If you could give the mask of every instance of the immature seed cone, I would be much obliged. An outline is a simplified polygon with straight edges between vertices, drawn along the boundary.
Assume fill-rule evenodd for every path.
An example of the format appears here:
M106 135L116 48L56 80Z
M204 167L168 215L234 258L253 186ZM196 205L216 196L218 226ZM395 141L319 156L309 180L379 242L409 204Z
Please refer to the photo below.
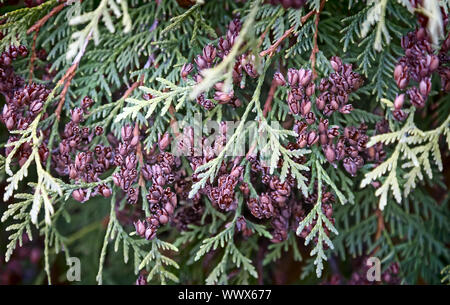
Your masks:
M262 194L259 199L251 198L247 201L247 205L252 215L259 219L268 218L272 217L274 214L274 209L271 198L268 194Z
M184 64L182 68L180 74L181 72L181 76L183 79L187 79L186 78L193 69L194 67L191 63L188 63Z
M325 154L327 159L330 163L334 162L336 157L333 147L329 145L327 145L327 147L325 149Z
M394 108L397 109L397 110L402 108L404 102L405 96L405 94L401 94L397 96L394 102Z
M274 79L277 85L280 86L285 86L286 84L286 82L283 75L279 72L276 72L274 75Z
M145 276L141 275L140 274L136 281L136 285L147 285L147 281Z
M85 193L83 189L78 189L74 191L73 190L72 196L75 200L80 202L84 201L85 197Z

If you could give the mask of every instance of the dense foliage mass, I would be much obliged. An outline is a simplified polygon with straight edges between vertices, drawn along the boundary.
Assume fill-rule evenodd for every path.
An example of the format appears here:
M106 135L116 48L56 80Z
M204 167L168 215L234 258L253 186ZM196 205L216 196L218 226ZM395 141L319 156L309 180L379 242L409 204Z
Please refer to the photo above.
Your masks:
M1 236L0 283L66 283L67 266L77 257L81 263L81 283L285 284L290 283L354 284L431 284L449 281L449 214L450 80L450 45L449 2L445 0L368 0L364 1L304 0L52 0L1 1L0 40L1 145L0 150ZM376 282L367 276L374 258L381 263L380 277Z

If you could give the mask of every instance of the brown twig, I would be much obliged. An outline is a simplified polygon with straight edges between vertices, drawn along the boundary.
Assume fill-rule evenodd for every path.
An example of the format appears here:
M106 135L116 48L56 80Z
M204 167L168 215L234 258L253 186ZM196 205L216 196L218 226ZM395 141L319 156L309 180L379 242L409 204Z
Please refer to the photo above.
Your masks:
M142 150L142 146L141 141L138 141L137 147L136 154L138 158L139 163L141 167L141 170L144 165L143 154ZM143 170L139 171L139 176L138 185L143 189L145 189L145 183L143 175L141 171ZM136 128L139 130L138 122L136 122L135 127Z
M284 39L291 35L295 28L295 26L293 26L287 30L279 39L266 50L260 52L260 56L263 57L269 54L269 56L272 56L273 54Z
M38 31L36 31L33 37L32 50L30 59L29 76L29 84L33 83L32 82L33 75L34 69L34 62L36 58L36 42L38 34Z
M326 0L322 0L320 4L320 6L319 10L315 12L315 30L313 38L314 44L311 54L310 58L311 62L311 66L313 75L313 80L317 78L317 72L315 68L316 64L316 55L319 51L318 44L318 25L320 17L320 14L324 6Z
M295 26L293 26L287 30L278 40L267 49L261 52L260 51L260 56L263 57L267 55L272 56L276 51L276 50L283 40L290 36L293 32L295 28ZM314 9L307 14L301 18L301 23L302 25L315 13Z
M375 214L377 215L377 231L375 237L375 238L377 241L380 237L382 233L382 232L385 228L384 219L383 220L383 215L380 209L377 208L376 212L375 210Z
M267 98L264 105L263 112L264 117L267 117L267 115L270 111L272 108L272 103L275 92L277 87L277 82L276 84L275 79L273 79L269 91Z
M316 64L316 55L319 51L318 44L317 45L318 30L318 26L319 16L317 13L315 20L315 30L313 40L314 40L314 44L310 57L312 72L313 76L313 80L317 78L317 72L315 68Z
M258 275L258 285L262 285L264 284L264 280L263 275L264 277L263 266L263 260L266 252L266 248L267 246L265 242L267 240L263 240L261 245L260 246L257 254L257 258L256 267Z
M267 28L262 34L260 37L260 39L257 46L258 50L259 48L262 44L264 40L264 39L267 34L269 30L269 28Z
M125 92L121 99L125 99L128 98L131 93L137 88L143 84L144 76L145 75L141 75L140 79L132 84Z
M60 120L60 116L65 99L65 97L68 91L71 82L75 74L76 68L77 70L78 63L75 63L68 69L63 77L58 81L58 85L64 85L60 95L60 100L57 107L55 111L56 116L58 121Z
M385 228L385 225L382 212L378 207L375 212L375 213L377 217L377 230L375 234L375 241L377 241L381 236L381 235ZM372 251L371 256L372 256L377 252L380 247L381 246L378 246Z
M39 20L32 26L26 31L28 35L32 33L33 32L35 32L33 37L32 50L30 59L29 76L29 82L31 85L33 75L34 67L34 62L36 58L36 42L40 29L50 18L58 13L64 8L65 4L65 3L58 4L60 5L54 7L49 13Z
M33 32L39 32L40 28L53 16L58 13L64 8L65 4L66 3L62 3L57 6L54 7L49 13L39 20L32 26L27 30L27 33L28 35L32 33Z

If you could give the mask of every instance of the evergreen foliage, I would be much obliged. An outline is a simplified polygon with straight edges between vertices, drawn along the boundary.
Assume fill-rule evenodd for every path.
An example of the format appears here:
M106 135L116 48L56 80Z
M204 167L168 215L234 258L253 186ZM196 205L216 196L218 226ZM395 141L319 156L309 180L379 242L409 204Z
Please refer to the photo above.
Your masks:
M396 98L401 93L394 77L399 58L405 55L400 38L420 27L418 15L428 16L426 29L437 55L450 31L447 15L450 5L448 0L415 1L401 0L336 1L310 0L300 9L286 8L259 0L206 0L202 1L150 0L48 0L33 8L2 0L0 23L0 54L12 46L27 46L28 56L13 61L14 72L28 83L44 84L50 91L39 113L26 128L9 131L1 123L0 156L1 205L0 243L6 267L25 240L36 242L43 251L43 273L36 277L36 283L58 283L66 280L52 272L74 255L82 260L82 283L132 284L141 274L149 284L227 284L289 283L280 273L288 264L296 273L294 283L324 283L339 275L344 282L362 267L365 257L379 257L384 273L395 263L398 267L399 284L449 283L450 223L449 198L450 97L437 73L432 76L432 88L424 108L405 108L406 120L398 121L394 116ZM218 154L194 169L188 157L182 156L180 166L189 178L186 199L178 192L178 205L169 223L160 227L152 240L141 238L132 223L153 215L149 188L155 184L139 175L132 186L139 194L136 205L127 204L128 194L113 181L120 167L105 170L95 182L76 181L59 175L52 163L66 125L73 120L73 111L87 95L94 101L81 127L102 127L103 133L88 143L89 149L110 144L112 136L120 143L123 126L138 126L141 140L136 149L138 173L144 172L146 154L160 146L166 132L176 141L175 123L188 125L202 117L201 132L209 136L205 121L237 121L235 127ZM378 162L367 162L352 176L341 162L330 162L320 143L291 149L287 146L299 136L292 127L303 115L292 113L287 88L274 85L276 71L286 76L290 68L311 70L318 91L319 81L335 71L333 56L338 56L365 80L363 85L347 96L354 109L348 114L337 112L329 117L329 126L347 127L367 124L368 148L382 144L386 157ZM262 188L254 174L248 155L254 155L267 165L269 176L278 176L281 184L295 178L294 202L302 202L306 214L293 225L289 219L285 238L276 243L272 220L254 218L247 201L262 195ZM241 182L248 185L250 196L236 191L236 208L228 210L218 208L204 190L216 184L226 164L242 167ZM187 64L194 63L206 45L218 46L234 18L241 19L241 29L227 55L202 71L200 80L181 76ZM188 210L199 197L198 217L181 229L174 219ZM233 73L240 58L246 58L253 65L255 78L247 72L237 84ZM238 108L223 102L215 93L217 83L223 84L222 93L232 90L242 104ZM215 108L207 111L198 101L198 96L206 92ZM23 163L17 162L17 154L27 142L31 152ZM330 193L333 197L333 221L327 216L325 198ZM322 114L316 106L319 92L311 96L317 127ZM74 192L84 189L90 199L82 203L77 201ZM109 196L98 196L95 190L104 185L113 192ZM388 132L378 133L376 124L385 120ZM237 148L245 150L242 158L231 157ZM40 151L44 142L49 152L44 158ZM9 100L2 88L1 106ZM37 56L43 48L47 58Z

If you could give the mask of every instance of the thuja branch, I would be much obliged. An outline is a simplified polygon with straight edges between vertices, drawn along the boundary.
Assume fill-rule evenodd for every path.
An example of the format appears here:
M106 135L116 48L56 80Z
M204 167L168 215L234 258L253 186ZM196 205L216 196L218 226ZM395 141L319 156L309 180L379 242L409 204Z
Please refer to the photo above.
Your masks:
M193 86L181 87L161 78L157 78L156 80L167 86L168 91L160 91L150 88L142 86L139 88L153 97L147 100L141 100L130 98L125 99L131 106L124 107L122 112L116 117L114 121L119 122L127 117L136 118L137 114L145 107L150 107L144 117L148 118L152 115L161 102L165 102L159 115L163 116L166 114L175 98L179 98L179 101L175 108L179 109L183 106L189 92L192 90Z
M122 15L123 27L123 32L128 33L131 29L131 21L129 17L127 4L126 0L121 2L121 8L119 8L114 0L102 0L94 11L77 16L71 19L69 23L71 25L76 25L88 22L87 26L82 30L72 34L72 41L69 45L66 55L66 59L71 60L75 55L80 56L80 53L84 53L84 49L86 48L86 43L92 35L95 44L99 44L99 22L102 17L109 32L114 32L115 28L111 16L111 10L117 17Z
M127 1L109 0L87 1L49 1L28 0L3 16L0 26L0 91L6 102L0 120L7 127L9 139L0 144L0 170L7 172L5 198L9 204L1 219L9 233L3 270L18 264L14 249L23 246L25 252L37 247L44 254L39 264L42 278L58 283L58 270L49 270L60 249L69 258L69 247L94 249L95 231L101 234L97 283L128 282L128 277L113 279L114 269L132 261L138 284L180 282L216 284L266 283L281 268L292 267L283 253L292 253L295 261L301 261L303 252L309 251L313 257L302 262L301 283L365 283L365 266L357 267L369 254L383 257L382 281L386 283L414 282L418 278L433 284L448 261L445 237L449 235L443 175L450 136L447 99L450 88L447 54L450 46L448 34L438 0L430 11L404 1L369 1L370 6L344 5L338 1L325 5L326 0L234 1ZM390 49L376 53L383 45L380 38L384 34ZM195 120L195 127L180 130L182 124ZM394 200L405 203L385 206L393 193ZM33 235L35 226L42 237L42 245ZM80 229L80 220L96 218ZM323 278L304 277L315 270ZM83 99L80 103L68 103L68 94L76 100ZM323 272L326 260L330 260L330 272ZM198 112L206 118L198 125ZM211 129L207 121L220 123ZM66 238L58 231L74 233ZM351 267L351 275L339 269ZM207 134L197 139L198 129ZM109 201L108 212L100 206ZM396 58L403 47L405 56ZM121 253L110 256L110 249ZM319 71L323 78L315 81ZM180 149L189 154L179 156ZM376 108L377 115L367 112Z
M402 199L400 184L397 177L398 166L401 160L407 160L402 167L411 171L405 173L404 177L407 181L403 184L404 190L403 197L406 197L416 185L416 180L423 180L422 168L431 179L432 177L432 172L429 160L430 152L439 170L443 169L441 156L439 148L439 137L444 134L447 138L447 143L450 148L450 130L449 126L450 122L450 116L438 127L433 130L425 131L418 129L414 123L414 111L409 116L408 120L400 130L389 133L374 136L369 141L368 146L372 146L380 142L384 144L396 143L395 149L388 159L374 168L371 172L367 173L361 183L361 188L383 176L388 172L387 176L375 193L376 196L380 196L379 207L382 211L387 203L387 197L390 188L397 202L400 203Z
M46 223L50 225L51 219L50 218L54 211L52 204L50 200L49 191L54 192L61 196L62 194L62 189L59 182L46 171L42 167L39 151L38 152L39 146L42 140L42 136L38 134L38 125L42 115L45 110L46 106L52 99L59 87L60 86L56 86L46 99L46 103L43 107L43 111L39 113L29 127L26 130L16 131L22 136L18 141L10 143L6 146L13 146L12 151L7 157L5 161L5 169L7 174L11 176L7 180L8 184L5 190L4 197L4 201L8 200L18 186L19 182L25 178L28 174L28 169L32 162L34 161L38 178L38 181L35 187L34 198L30 213L32 222L36 224L38 215L42 202L44 203L45 219ZM10 165L12 158L23 143L31 143L32 149L31 154L21 168L17 171L14 175L10 168Z
M317 159L315 162L315 168L317 172L317 188L318 192L316 204L306 217L300 222L296 231L297 235L301 235L308 226L305 242L306 246L314 237L316 244L310 254L316 256L314 263L316 266L316 273L318 277L320 277L323 269L323 261L328 259L327 258L324 252L325 247L329 247L333 249L333 244L328 236L330 231L337 235L338 233L335 227L330 221L326 215L322 203L322 186L323 176L325 172Z
M187 18L197 10L200 6L200 5L201 4L197 3L184 13L171 19L170 20L170 25L167 27L162 31L161 30L161 35L164 35L169 32L175 28Z
M264 104L264 106L262 114L265 118L270 111L272 106L272 102L274 97L275 92L278 86L275 80L276 79L273 79L271 85L268 95ZM256 138L246 155L246 159L248 159L253 153L257 145L257 143ZM263 131L261 129L258 135L262 136ZM269 65L269 62L267 62L266 65Z

